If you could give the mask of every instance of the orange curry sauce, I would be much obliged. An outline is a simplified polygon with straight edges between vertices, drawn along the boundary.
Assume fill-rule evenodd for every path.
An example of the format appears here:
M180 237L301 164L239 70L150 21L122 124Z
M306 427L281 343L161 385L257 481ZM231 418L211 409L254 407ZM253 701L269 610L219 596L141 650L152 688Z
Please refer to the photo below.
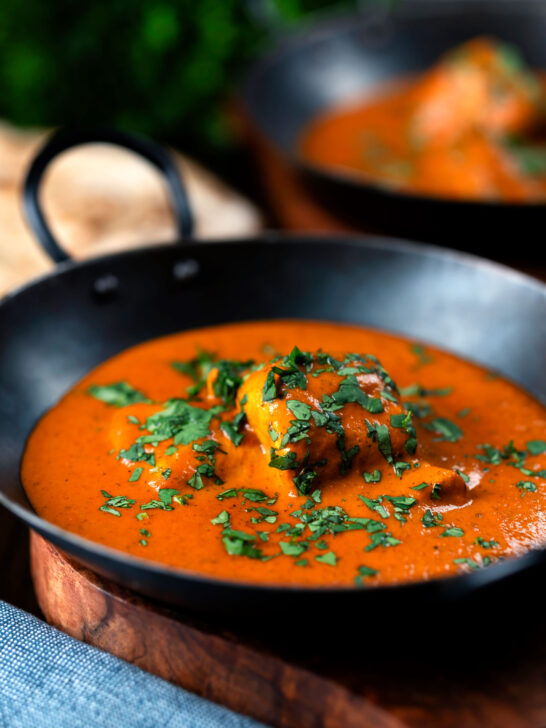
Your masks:
M53 523L90 539L137 556L208 575L251 582L302 585L373 585L427 579L480 568L501 558L518 555L546 541L546 411L537 401L509 382L452 355L381 332L336 324L294 321L233 324L191 331L147 342L122 353L95 369L45 415L29 438L21 469L24 486L37 513Z
M485 39L476 39L450 52L430 71L417 78L392 84L374 97L327 111L312 122L305 130L300 143L300 154L309 162L347 174L357 175L407 192L463 199L533 202L546 200L546 85L544 78L527 70L514 49L503 44Z

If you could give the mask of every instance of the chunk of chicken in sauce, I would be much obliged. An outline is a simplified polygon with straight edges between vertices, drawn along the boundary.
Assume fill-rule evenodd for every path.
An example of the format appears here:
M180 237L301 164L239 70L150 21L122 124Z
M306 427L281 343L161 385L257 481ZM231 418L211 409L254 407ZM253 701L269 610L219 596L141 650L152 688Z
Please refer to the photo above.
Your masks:
M399 473L409 470L404 482L409 486L418 484L425 477L437 486L435 493L442 492L443 499L461 501L466 497L466 485L456 472L416 459L417 439L411 416L400 403L396 385L375 358L350 356L349 361L343 357L323 356L319 353L313 356L304 374L285 360L284 365L273 363L249 375L239 391L239 401L247 416L249 425L257 437L282 487L306 493L320 483L332 485L353 467L362 472L372 472L386 461ZM431 490L426 493L416 490L417 500L425 500L431 497Z

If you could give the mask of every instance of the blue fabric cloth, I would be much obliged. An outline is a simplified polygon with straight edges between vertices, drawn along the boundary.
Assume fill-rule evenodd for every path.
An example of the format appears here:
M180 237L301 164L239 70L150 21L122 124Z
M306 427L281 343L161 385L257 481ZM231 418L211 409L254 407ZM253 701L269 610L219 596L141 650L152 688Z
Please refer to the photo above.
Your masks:
M0 601L0 728L260 728L261 724L195 696L100 650L80 642L52 628L29 614Z

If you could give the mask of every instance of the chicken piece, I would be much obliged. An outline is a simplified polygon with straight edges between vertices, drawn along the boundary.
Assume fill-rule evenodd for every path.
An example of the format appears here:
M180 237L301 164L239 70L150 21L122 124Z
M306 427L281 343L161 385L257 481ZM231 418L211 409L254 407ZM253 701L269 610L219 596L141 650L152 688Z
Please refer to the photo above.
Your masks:
M533 196L536 185L535 180L520 173L504 146L487 135L475 132L467 135L449 149L433 145L422 150L416 163L419 173L413 184L413 189L428 194L443 195L455 198L469 198L526 200Z
M321 361L320 355L315 355L312 361L302 366L292 365L285 360L268 365L248 377L239 390L239 401L245 410L249 425L254 431L285 487L292 489L294 480L300 492L307 492L311 483L339 478L351 468L369 469L386 460L392 463L415 450L416 443L410 415L404 411L397 398L395 385L375 359L361 358L351 360L330 358L333 366Z
M482 131L495 135L512 135L527 132L543 120L543 93L537 80L526 68L514 49L507 45L484 38L477 38L450 52L415 85L415 110L412 117L411 126L412 135L423 144L451 144L472 131Z

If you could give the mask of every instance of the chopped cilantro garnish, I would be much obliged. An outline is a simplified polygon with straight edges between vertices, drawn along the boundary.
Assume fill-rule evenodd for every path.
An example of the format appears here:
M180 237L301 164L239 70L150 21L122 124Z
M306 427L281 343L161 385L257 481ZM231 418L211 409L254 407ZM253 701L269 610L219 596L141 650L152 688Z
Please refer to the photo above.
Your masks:
M411 488L412 489L417 490L421 490L425 488L430 487L430 484L425 482L423 482Z
M315 561L322 563L332 566L336 566L337 562L337 558L333 550L328 552L315 556Z
M229 515L228 511L224 510L222 510L215 518L211 519L211 523L215 525L224 525L229 522Z
M118 496L112 496L102 489L101 493L106 500L104 504L98 509L104 512L120 517L122 515L117 508L127 509L132 507L137 502L122 495Z
M244 432L239 431L247 418L243 408L241 410L231 421L227 420L222 421L221 425L221 429L236 447L239 446L244 437Z
M215 396L221 399L226 407L230 407L234 404L238 390L243 381L241 374L255 363L251 360L245 361L220 360L214 364L217 371L217 375L212 384L212 388Z
M216 498L220 501L224 500L225 498L229 498L236 497L237 495L237 490L233 488L230 488L217 495Z
M400 395L404 397L414 396L418 397L441 396L447 396L453 391L453 387L448 387L433 389L427 389L419 384L413 384L404 388L400 388Z
M432 419L430 423L423 423L423 427L440 435L438 441L457 442L463 436L463 432L457 425L446 418L442 417Z
M303 420L307 421L311 419L311 415L312 409L309 405L305 403L295 399L290 399L285 402L287 407L298 420Z
M372 568L364 565L360 565L357 570L357 575L354 580L355 584L358 586L363 586L364 584L363 580L374 576L378 574L378 570Z
M373 425L367 420L365 420L367 428L367 437L371 438L374 442L377 442L379 450L388 463L392 465L393 461L392 447L391 443L390 434L387 426L382 424Z
M433 361L433 359L429 353L428 353L423 345L416 343L411 343L410 348L411 352L417 357L418 361L418 366L423 366Z
M538 455L546 452L546 441L542 440L533 440L527 442L527 448L528 452L532 455Z
M143 471L143 467L136 467L131 474L129 478L129 482L133 482L138 481Z
M92 385L86 392L93 397L111 406L122 407L128 406L137 403L150 403L150 400L142 393L134 388L126 382L122 381L107 385Z
M361 388L355 376L347 376L340 384L338 391L331 395L323 395L322 408L326 411L335 411L345 404L350 403L358 403L366 410L371 413L379 413L384 411L383 405L381 399L369 397Z
M458 527L447 527L440 535L440 537L462 537L464 534L464 530Z
M516 483L516 487L522 491L521 495L523 496L526 492L536 492L537 488L536 484L530 481L523 481L523 480Z
M435 514L429 509L426 510L421 519L421 520L425 528L429 528L439 526L443 520L443 516L439 513Z
M117 510L105 504L101 506L100 506L99 510L116 516L121 517L121 513Z
M177 361L171 362L171 366L179 372L188 376L193 380L194 384L186 389L191 396L195 396L205 385L207 377L214 365L214 355L206 351L200 350L195 358L188 361Z
M282 470L296 469L298 465L297 457L295 452L291 451L284 455L276 455L277 451L272 448L271 456L269 466L277 469Z
M127 450L121 449L118 455L118 459L125 459L133 462L144 461L149 463L152 467L155 466L155 453L146 451L140 443L137 442L130 446Z
M471 568L471 569L476 570L481 568L479 564L477 562L470 558L456 558L455 560L454 558L454 563L460 565L466 565Z
M256 559L262 559L263 555L261 550L254 547L252 544L256 537L241 531L237 531L227 528L222 533L222 542L228 554L234 556L243 556Z
M375 499L371 499L359 494L359 498L364 502L369 509L376 512L383 518L388 518L389 514L385 507L382 504L382 497Z
M304 543L300 543L280 541L279 543L281 550L284 555L291 556L299 556L307 550L307 545Z
M276 498L272 498L265 493L261 490L258 489L240 488L239 487L238 492L243 494L244 498L251 501L256 502L262 502L266 501L271 502L275 502Z
M482 548L489 549L499 546L499 543L495 540L494 539L486 540L481 537L477 537L474 543L482 547Z
M178 495L179 491L177 489L167 488L162 488L164 489L159 489L158 494L160 501L165 505L170 506L172 502L173 496Z
M378 547L382 547L385 548L395 546L401 543L400 540L392 536L393 535L389 532L378 531L370 534L370 544L367 545L364 550L366 551L370 551Z

